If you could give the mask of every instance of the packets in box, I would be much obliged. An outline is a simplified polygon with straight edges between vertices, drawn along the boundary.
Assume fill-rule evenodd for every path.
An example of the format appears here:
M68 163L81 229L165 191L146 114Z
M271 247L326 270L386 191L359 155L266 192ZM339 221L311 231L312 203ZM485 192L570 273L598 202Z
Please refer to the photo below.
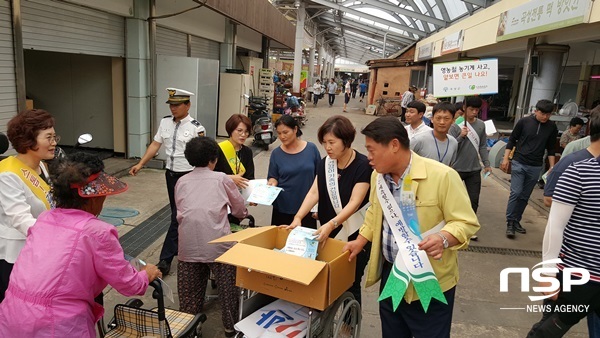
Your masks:
M273 226L250 228L215 240L210 243L233 242L239 242L215 261L237 266L236 282L237 286L265 294L319 310L323 310L331 304L351 286L354 281L356 261L348 262L349 252L342 252L345 242L332 239L327 239L326 245L320 249L316 260L312 260L274 251L273 248L282 249L291 230Z

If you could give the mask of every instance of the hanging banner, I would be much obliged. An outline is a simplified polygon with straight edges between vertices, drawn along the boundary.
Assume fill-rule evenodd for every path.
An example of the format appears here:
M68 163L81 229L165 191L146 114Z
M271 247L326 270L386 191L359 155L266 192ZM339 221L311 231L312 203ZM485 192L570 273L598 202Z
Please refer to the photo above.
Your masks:
M533 0L522 5L504 12L500 16L496 41L502 41L517 38L588 22L591 8L593 0Z
M463 30L459 30L461 31L456 32L445 37L442 44L441 55L447 54L460 51L462 50L463 36Z
M463 96L487 94L494 94L498 93L498 59L482 59L480 60L473 60L433 64L433 95L437 98L444 97Z
M433 45L434 47L433 41L432 43L426 44L419 47L418 52L418 59L416 60L420 61L432 58L434 49Z

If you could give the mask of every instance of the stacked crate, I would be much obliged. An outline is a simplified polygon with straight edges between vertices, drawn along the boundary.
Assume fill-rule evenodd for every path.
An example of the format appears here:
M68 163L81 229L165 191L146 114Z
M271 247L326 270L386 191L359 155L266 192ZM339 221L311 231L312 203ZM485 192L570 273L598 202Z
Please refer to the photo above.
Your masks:
M267 109L270 114L273 110L274 91L273 74L273 70L271 69L261 68L259 71L259 81L258 96L262 98L266 97L267 101Z

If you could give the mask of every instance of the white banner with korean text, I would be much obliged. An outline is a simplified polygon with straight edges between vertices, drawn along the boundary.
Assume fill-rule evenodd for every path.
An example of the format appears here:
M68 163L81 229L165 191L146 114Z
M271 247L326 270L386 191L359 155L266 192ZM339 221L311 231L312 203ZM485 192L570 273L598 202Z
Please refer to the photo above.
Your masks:
M539 33L588 22L591 8L593 0L532 0L522 5L501 13L498 26L497 35L497 41L502 41Z
M441 55L449 54L450 53L457 52L462 50L463 39L464 37L463 30L459 30L461 31L456 32L444 37L441 50Z
M427 60L425 59L430 59L433 57L434 47L433 41L432 43L425 44L419 47L418 52L418 61Z
M463 96L487 94L494 94L498 93L498 59L481 59L477 60L473 60L433 64L433 94L435 98L458 96Z

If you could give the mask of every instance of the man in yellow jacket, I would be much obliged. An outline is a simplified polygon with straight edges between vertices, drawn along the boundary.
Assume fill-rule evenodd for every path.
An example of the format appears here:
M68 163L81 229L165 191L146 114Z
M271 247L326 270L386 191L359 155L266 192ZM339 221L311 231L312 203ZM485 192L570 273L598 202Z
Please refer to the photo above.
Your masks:
M370 205L357 239L347 244L345 248L350 251L350 259L354 258L367 242L372 242L371 256L367 270L366 287L371 286L381 279L379 303L383 337L450 337L455 287L459 278L457 250L466 248L471 237L477 232L480 226L471 206L466 190L458 174L453 169L435 161L421 157L410 151L407 132L398 119L391 117L382 117L370 123L361 131L366 137L366 146L370 163L375 169L371 180Z

